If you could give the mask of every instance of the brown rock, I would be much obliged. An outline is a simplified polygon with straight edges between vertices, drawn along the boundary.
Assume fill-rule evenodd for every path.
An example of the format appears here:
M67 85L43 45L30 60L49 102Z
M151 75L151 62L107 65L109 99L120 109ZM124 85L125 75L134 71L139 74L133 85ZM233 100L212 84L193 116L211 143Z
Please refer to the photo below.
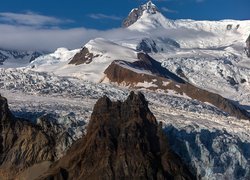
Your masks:
M47 135L40 127L30 123L26 120L20 119L15 118L11 113L8 107L7 100L0 96L0 174L1 180L6 180L14 178L16 174L35 164L40 163L44 161L53 161L57 158L56 153L55 145L56 143L54 137Z
M71 180L84 179L195 179L177 155L171 151L161 127L157 123L155 118L148 108L147 103L142 93L136 95L133 91L125 102L112 102L106 97L99 99L94 108L87 130L86 136L76 142L63 158L53 165L51 171L39 179L67 179Z
M89 51L85 46L79 53L77 53L69 63L70 64L80 65L81 64L87 64L91 63L93 58L98 56L94 56L92 52L91 54Z
M173 90L180 94L185 94L191 98L196 99L202 102L206 102L210 103L225 112L232 116L239 118L246 119L250 119L248 113L244 110L239 107L231 101L217 94L204 90L193 85L183 80L176 75L161 66L161 64L153 59L149 55L142 53L138 53L138 57L139 61L131 63L124 61L114 61L104 72L109 81L112 82L135 88L143 88L139 86L138 87L138 83L142 83L146 82L151 83L155 86L148 87L146 88L153 90L161 89L166 91L169 90Z

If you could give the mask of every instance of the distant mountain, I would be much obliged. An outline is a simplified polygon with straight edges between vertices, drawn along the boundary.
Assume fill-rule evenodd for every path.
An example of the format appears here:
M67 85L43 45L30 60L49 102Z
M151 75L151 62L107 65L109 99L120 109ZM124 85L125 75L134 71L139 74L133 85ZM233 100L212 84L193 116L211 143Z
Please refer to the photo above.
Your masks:
M3 67L14 67L27 66L27 65L38 57L44 54L45 54L45 52L39 51L26 51L12 50L0 49L0 68Z

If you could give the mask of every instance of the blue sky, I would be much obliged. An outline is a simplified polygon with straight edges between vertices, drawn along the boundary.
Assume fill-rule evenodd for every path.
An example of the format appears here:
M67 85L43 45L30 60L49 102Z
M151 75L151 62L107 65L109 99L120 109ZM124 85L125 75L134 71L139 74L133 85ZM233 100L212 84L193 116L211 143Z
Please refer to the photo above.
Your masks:
M147 1L137 0L62 0L10 0L6 1L1 1L0 12L25 13L30 12L37 13L42 15L55 17L63 20L67 19L66 23L57 24L63 28L81 27L99 29L107 29L119 27L122 21L133 7L135 7ZM188 18L188 19L205 20L235 19L250 19L250 13L249 9L250 5L250 0L156 0L158 1L153 1L159 8L165 16L171 19Z
M127 16L131 9L147 2L142 0L55 0L3 0L0 5L0 48L9 49L36 50L54 51L57 47L66 47L71 49L78 48L91 39L97 37L105 37L108 35L112 35L123 29L120 29L122 21ZM161 12L169 19L184 19L207 20L236 19L241 20L250 20L250 0L152 0Z

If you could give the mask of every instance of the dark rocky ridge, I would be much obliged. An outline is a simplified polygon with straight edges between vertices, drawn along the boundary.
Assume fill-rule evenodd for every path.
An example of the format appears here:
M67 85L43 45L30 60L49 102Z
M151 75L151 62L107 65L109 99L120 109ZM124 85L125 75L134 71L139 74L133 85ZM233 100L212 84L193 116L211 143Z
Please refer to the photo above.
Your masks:
M158 125L155 118L148 108L146 98L140 93L136 94L132 92L125 102L112 102L106 97L99 99L94 108L87 130L86 136L81 139L72 146L65 156L52 166L50 171L39 179L55 179L59 180L74 179L74 180L81 179L181 179L195 179L177 155L170 149L165 136L160 125Z
M165 68L162 67L160 63L151 58L148 54L142 53L138 53L137 55L138 61L136 61L132 63L124 61L119 60L115 61L106 69L104 73L106 74L108 78L114 82L123 83L121 82L126 82L133 83L140 82L142 79L147 80L154 78L155 76L158 77L166 78L166 79L174 81L178 83L184 83L186 82ZM129 73L121 70L120 67L123 68L119 65L124 65L131 68L136 70L136 69L145 71L146 72L150 72L150 74L137 73L132 71L129 69L127 70L132 72Z
M161 64L153 59L149 55L142 53L138 53L138 57L139 61L131 63L124 61L114 61L104 72L109 81L112 82L135 88L142 88L136 84L141 83L145 83L143 82L153 83L154 86L148 87L146 88L153 90L161 89L166 91L169 90L173 90L180 94L184 94L192 98L192 99L196 99L202 102L206 102L210 103L225 112L232 116L239 118L246 119L250 119L247 112L236 105L231 101L219 95L199 88L183 80L176 75L161 66ZM138 73L137 70L142 70L143 73ZM151 73L145 73L149 71Z

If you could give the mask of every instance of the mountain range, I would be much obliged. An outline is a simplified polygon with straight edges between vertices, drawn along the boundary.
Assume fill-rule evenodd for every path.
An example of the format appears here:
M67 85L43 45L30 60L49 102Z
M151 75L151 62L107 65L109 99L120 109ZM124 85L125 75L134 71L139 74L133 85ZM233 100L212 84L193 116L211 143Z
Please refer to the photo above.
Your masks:
M126 178L153 179L244 179L250 178L250 156L248 152L250 147L250 107L250 93L249 89L250 75L250 39L250 20L197 21L188 19L172 20L164 17L156 5L149 1L145 4L132 10L122 24L122 29L117 36L96 37L77 49L58 48L55 52L47 54L43 52L0 50L0 92L9 99L9 107L5 98L0 97L0 141L2 145L0 152L0 175L6 179L122 179Z

